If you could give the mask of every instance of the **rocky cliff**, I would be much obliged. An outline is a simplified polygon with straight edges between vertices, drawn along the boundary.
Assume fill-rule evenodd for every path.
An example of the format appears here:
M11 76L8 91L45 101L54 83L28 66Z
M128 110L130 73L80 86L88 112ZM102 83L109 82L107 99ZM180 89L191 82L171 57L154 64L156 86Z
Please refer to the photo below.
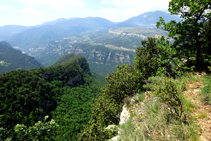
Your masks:
M88 43L74 43L67 46L67 44L63 45L57 42L52 42L48 44L42 52L42 53L37 56L40 56L35 58L39 61L44 63L41 64L48 66L53 64L56 60L56 59L61 57L67 54L71 54L73 53L79 55L81 55L85 57L88 63L91 70L96 73L106 76L111 72L116 70L116 65L120 65L124 63L127 64L133 64L133 61L135 53L134 51L127 51L123 50L111 49L103 45L96 45Z

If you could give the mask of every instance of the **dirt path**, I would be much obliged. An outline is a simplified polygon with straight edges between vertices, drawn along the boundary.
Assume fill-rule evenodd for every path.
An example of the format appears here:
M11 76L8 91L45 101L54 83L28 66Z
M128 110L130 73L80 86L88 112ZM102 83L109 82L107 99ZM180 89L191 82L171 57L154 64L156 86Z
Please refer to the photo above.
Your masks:
M202 97L199 95L201 91L200 88L204 87L202 81L198 82L190 83L192 82L185 83L189 86L189 90L184 92L185 97L186 95L186 99L187 99L197 106L197 107L193 109L192 113L192 117L193 116L197 118L197 124L200 125L201 129L200 137L200 141L211 141L211 105L208 105L203 102L201 102L200 98ZM198 77L201 77L201 75L198 75ZM202 116L203 114L204 116L204 117ZM207 118L206 116L207 114Z

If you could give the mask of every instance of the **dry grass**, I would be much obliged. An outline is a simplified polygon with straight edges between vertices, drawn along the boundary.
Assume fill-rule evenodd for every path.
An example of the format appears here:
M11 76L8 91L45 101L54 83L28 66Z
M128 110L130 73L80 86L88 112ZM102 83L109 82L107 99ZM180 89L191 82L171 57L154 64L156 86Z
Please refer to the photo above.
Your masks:
M195 75L187 73L173 81L175 82L177 91L181 93L180 98L183 104L183 116L181 122L180 120L172 119L168 122L169 111L167 105L161 102L158 97L154 97L152 93L145 95L144 101L139 101L134 104L130 105L131 117L129 121L123 125L119 126L121 132L119 140L124 141L130 141L161 140L170 141L174 140L177 141L184 140L188 140L192 141L197 140L207 141L211 140L211 120L210 122L211 116L211 109L210 105L205 105L205 103L200 100L199 95L202 84L199 74Z

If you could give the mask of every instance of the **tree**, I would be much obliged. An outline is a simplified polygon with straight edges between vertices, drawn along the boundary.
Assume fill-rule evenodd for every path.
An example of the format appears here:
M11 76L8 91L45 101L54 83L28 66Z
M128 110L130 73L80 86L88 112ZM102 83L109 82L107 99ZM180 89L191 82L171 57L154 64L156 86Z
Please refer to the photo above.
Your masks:
M202 44L202 56L205 58L209 58L211 55L211 39L210 41L211 37L211 33L210 35L211 31L211 21L207 22L209 23L204 23L203 30L202 28L202 32L199 36L200 38L199 40ZM205 66L209 66L210 65L208 61L205 65ZM209 71L208 69L207 71Z
M157 22L156 26L161 28L167 31L169 31L169 35L167 36L174 38L175 42L173 43L172 47L177 49L178 53L180 59L184 58L188 59L189 63L191 59L196 58L192 65L195 65L197 69L201 69L204 61L209 61L206 59L211 59L209 58L203 58L206 57L202 55L202 44L199 39L200 39L200 36L198 36L202 33L203 25L204 27L204 22L209 22L211 15L210 11L211 4L210 0L171 0L169 3L169 7L168 11L172 14L180 15L180 17L184 19L177 23L175 22L177 21L170 21L169 23L165 23L165 22L162 17L160 17L160 21Z
M178 76L181 72L179 67L179 64L183 65L183 63L179 62L178 58L176 57L177 53L175 49L170 47L169 41L162 36L163 37L158 38L150 37L149 36L147 40L142 40L141 42L142 46L138 47L136 51L136 54L134 62L135 66L141 73L142 78L146 84L146 80L150 77L156 76L159 75L159 76L164 75L172 77L175 77L176 73Z
M14 131L10 130L9 129L0 127L0 140L7 140L5 141L14 140L23 140L21 141L29 140L36 141L34 140L50 141L54 140L54 132L58 126L58 125L52 118L49 122L48 120L47 122L48 116L45 116L45 118L44 122L40 121L39 121L32 126L28 127L23 124L18 124L14 126Z

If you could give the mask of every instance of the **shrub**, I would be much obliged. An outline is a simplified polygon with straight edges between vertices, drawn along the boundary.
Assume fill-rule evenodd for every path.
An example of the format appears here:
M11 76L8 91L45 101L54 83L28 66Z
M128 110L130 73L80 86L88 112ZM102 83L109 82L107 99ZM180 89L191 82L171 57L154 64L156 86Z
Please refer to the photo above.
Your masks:
M121 66L117 66L117 72L114 72L106 77L107 84L106 88L102 89L102 93L98 96L96 100L92 106L92 114L91 119L88 126L84 128L84 130L77 136L79 136L79 140L103 140L108 139L112 137L110 133L104 129L109 125L117 125L119 122L119 116L122 110L123 102L123 100L127 97L131 97L133 94L142 90L143 80L140 76L140 75L139 71L132 66L124 64Z
M18 124L15 126L14 127L14 131L3 128L0 128L0 139L2 140L6 140L10 141L11 140L35 140L50 141L54 140L54 132L57 127L58 127L57 123L52 119L50 121L46 122L46 121L48 118L48 116L46 116L44 122L40 121L39 121L32 126L28 127L23 124Z
M169 78L164 78L162 82L163 82L163 85L159 85L161 86L156 90L154 94L159 97L160 97L163 102L169 107L169 111L170 113L168 119L173 118L181 120L182 114L183 112L182 103L180 99L180 95L177 91L177 89L175 83Z

